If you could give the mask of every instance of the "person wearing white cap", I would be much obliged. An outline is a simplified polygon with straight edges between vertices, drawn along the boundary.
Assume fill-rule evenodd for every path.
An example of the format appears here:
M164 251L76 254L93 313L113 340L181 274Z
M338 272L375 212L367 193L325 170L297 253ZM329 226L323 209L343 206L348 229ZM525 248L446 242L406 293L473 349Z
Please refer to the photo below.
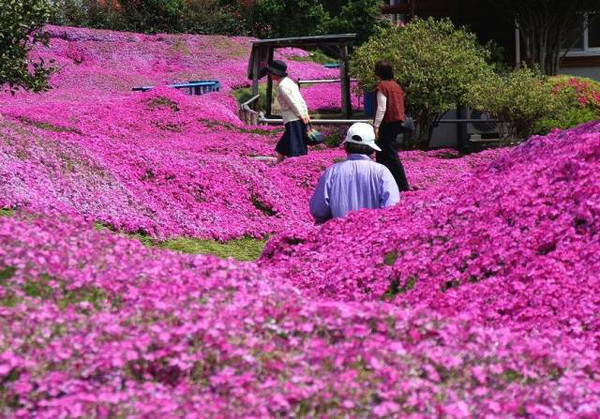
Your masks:
M366 208L384 208L392 206L399 202L399 190L395 180L388 168L372 160L370 156L376 151L382 151L375 143L375 132L371 125L364 123L355 123L349 129L343 144L347 154L347 159L328 168L321 177L310 201L310 210L317 224L323 223L332 218L343 218L350 211Z

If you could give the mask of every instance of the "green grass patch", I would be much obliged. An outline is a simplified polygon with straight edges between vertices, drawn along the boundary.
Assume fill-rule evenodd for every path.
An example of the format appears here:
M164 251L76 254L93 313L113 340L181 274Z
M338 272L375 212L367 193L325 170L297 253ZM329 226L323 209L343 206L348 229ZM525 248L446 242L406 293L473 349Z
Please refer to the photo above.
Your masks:
M15 211L10 209L8 209L0 208L0 217L12 217L15 215Z
M34 279L29 279L21 285L10 284L6 281L14 276L16 269L12 267L8 267L0 272L0 283L6 287L4 296L0 300L0 306L12 307L24 300L15 291L15 286L28 297L47 301L52 300L62 311L71 305L86 301L92 304L96 310L99 310L104 302L110 300L113 307L117 308L120 298L111 299L106 291L93 287L82 287L74 289L69 289L67 283L50 275L43 274ZM52 281L55 285L50 285Z
M389 252L387 252L384 256L384 264L391 266L395 263L398 257L398 253L397 250L393 250Z
M222 258L226 258L231 257L240 261L253 261L259 258L266 243L266 240L251 238L245 238L233 240L225 242L219 242L215 240L210 240L190 238L178 238L154 244L154 246L179 252L189 254L194 254L213 255Z
M302 57L300 56L293 56L288 59L298 61L310 61L321 64L335 64L340 62L340 60L331 57L318 48L314 50L309 52L309 56Z
M117 231L110 225L95 221L94 226L96 230L103 231L107 230L113 233L119 234L137 240L147 247L151 247L170 250L182 253L196 255L212 255L221 258L227 258L231 257L239 261L253 261L259 258L268 239L260 239L249 237L222 242L211 239L201 239L190 237L180 237L163 241L158 241L147 234L142 232L132 233L125 233Z
M170 109L174 112L180 111L179 110L178 104L172 100L162 96L159 96L154 98L147 101L147 104L150 109L155 109L166 108Z
M236 99L239 105L251 99L254 95L252 93L252 87L236 89L231 92ZM264 110L267 108L267 98L266 100L267 92L267 84L262 82L259 86L259 91L258 93L260 96L258 100L258 105L259 109ZM272 99L275 103L277 96L277 92L276 88L273 88L273 95Z
M7 266L7 267L0 269L0 285L4 285L8 279L12 278L16 272L16 268L12 266Z
M33 121L33 120L24 117L20 117L19 120L23 123L42 129L47 131L58 132L68 132L77 134L81 135L82 132L75 128L59 126L44 122Z
M414 288L418 279L414 276L410 276L401 287L399 279L394 279L390 282L390 286L386 291L381 297L382 300L394 300L398 294L404 294Z

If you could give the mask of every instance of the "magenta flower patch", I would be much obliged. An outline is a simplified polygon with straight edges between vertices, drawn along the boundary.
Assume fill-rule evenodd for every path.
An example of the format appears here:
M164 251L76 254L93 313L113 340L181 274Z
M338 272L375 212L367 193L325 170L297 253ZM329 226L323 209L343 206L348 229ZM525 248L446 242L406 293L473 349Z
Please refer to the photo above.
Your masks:
M344 157L341 149L321 149L274 166L269 160L282 129L242 125L230 90L248 86L245 74L251 39L184 35L144 35L51 26L51 47L35 51L44 58L54 58L62 70L53 77L55 89L46 95L1 95L0 144L0 208L18 209L11 217L0 216L0 415L8 417L184 417L188 418L257 417L595 417L600 409L599 363L600 181L600 123L590 123L571 130L534 138L513 149L497 150L461 157L448 150L400 153L412 188L396 207L381 211L359 211L316 228L308 211L308 200L323 169ZM158 238L187 236L225 240L246 236L272 237L256 264L185 255L145 247L136 241L94 228L93 222ZM288 60L291 73L300 78L334 79L338 71L294 58L307 56L305 51L285 49L277 57ZM193 79L219 79L222 91L190 97L165 85ZM339 94L336 85L302 90L311 108L334 109ZM158 86L148 93L130 92L137 84Z

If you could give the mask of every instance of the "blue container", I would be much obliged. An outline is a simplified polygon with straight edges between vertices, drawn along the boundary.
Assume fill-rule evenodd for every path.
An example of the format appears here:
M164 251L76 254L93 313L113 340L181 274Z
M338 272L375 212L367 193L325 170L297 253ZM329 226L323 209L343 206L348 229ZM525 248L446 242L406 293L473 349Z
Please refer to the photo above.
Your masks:
M376 94L373 92L369 92L365 91L363 92L364 108L364 112L365 116L373 117L375 116L376 100Z

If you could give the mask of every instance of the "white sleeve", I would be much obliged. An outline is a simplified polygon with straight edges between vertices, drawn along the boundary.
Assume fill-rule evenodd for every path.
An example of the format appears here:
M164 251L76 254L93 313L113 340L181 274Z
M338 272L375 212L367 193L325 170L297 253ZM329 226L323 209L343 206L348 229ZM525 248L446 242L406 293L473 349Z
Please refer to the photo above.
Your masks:
M287 99L292 111L297 117L301 118L308 115L307 106L303 98L300 93L299 89L287 88L287 85L284 89Z
M387 99L385 95L380 91L377 91L377 112L375 118L374 124L375 128L379 127L384 117L385 113L387 109Z

